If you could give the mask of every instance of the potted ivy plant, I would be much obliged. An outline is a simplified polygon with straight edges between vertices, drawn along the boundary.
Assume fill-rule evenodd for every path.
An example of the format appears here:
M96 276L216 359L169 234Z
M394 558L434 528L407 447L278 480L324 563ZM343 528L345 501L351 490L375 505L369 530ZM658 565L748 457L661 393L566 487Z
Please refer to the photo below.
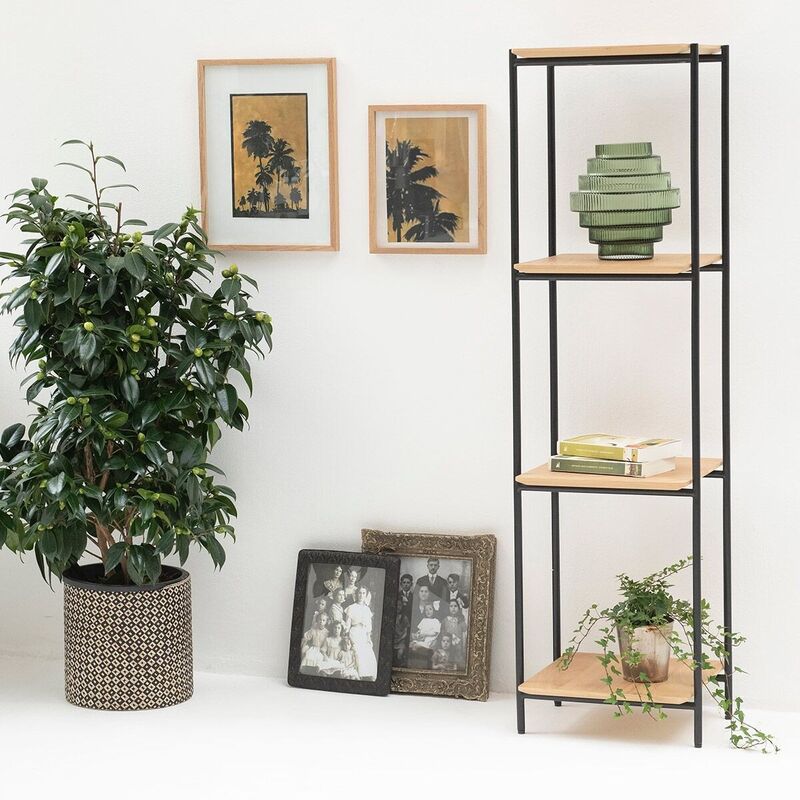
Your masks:
M92 143L68 141L87 150L87 164L68 164L89 176L91 195L69 194L77 208L62 206L40 178L13 194L7 220L29 236L21 253L0 253L0 261L19 283L3 295L1 311L15 315L19 332L11 347L12 363L22 362L31 372L25 379L27 401L35 412L31 423L7 426L0 437L0 543L18 554L33 553L43 577L64 579L66 697L72 703L91 708L136 709L159 707L184 701L193 694L190 581L187 571L163 562L175 553L182 568L193 546L206 551L218 568L226 561L222 540L234 536L235 493L217 479L223 473L209 461L209 453L220 438L223 425L242 430L249 411L231 380L235 372L252 392L251 370L246 356L271 348L272 323L269 315L251 308L244 284L257 285L233 265L224 270L219 288L209 289L214 257L195 209L189 207L179 220L142 233L143 221L123 218L121 202L109 202L108 193L130 184L101 185L97 171L107 162L125 170L117 157L97 154Z
M603 651L597 656L603 667L602 681L609 690L605 703L613 705L616 718L633 713L631 702L641 703L642 712L657 720L667 718L664 709L654 700L651 685L668 679L670 661L677 662L674 667L693 670L697 664L693 655L694 618L691 604L672 595L669 579L692 565L691 555L638 581L623 573L617 576L622 599L613 606L603 609L594 604L584 613L560 661L560 668L567 671L584 641L596 626L600 636L594 641ZM764 752L779 751L772 736L746 722L741 698L726 699L724 686L710 679L704 686L728 720L731 744L740 749L760 749ZM700 667L705 671L714 671L713 659L722 664L729 656L729 649L743 643L744 637L713 623L707 601L701 601L701 637L703 649ZM620 677L632 685L628 694L617 684Z

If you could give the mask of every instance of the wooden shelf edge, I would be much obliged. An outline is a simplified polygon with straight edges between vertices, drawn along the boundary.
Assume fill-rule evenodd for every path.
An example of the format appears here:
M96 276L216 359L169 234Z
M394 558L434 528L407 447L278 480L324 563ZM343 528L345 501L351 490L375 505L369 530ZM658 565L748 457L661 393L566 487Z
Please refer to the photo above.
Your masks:
M662 43L658 44L612 45L535 48L514 48L510 51L519 58L555 58L609 56L666 55L681 55L690 53L690 43ZM713 55L721 52L721 45L715 44L699 44L698 49L701 55Z
M606 475L555 472L551 471L547 462L516 476L516 481L522 485L531 486L596 489L630 489L678 491L692 484L692 459L688 457L677 457L675 470L648 478L636 478ZM701 458L701 476L704 477L719 467L722 463L721 458Z
M560 659L553 662L518 686L520 693L546 698L565 698L593 700L602 700L609 696L609 688L601 681L605 673L596 653L577 653L568 669L563 671L560 667ZM650 685L654 702L672 705L679 705L692 701L694 697L693 682L693 672L685 663L673 658L670 663L669 678L664 682ZM628 701L639 702L640 698L636 690L637 684L625 680L615 675L611 688L622 688ZM703 677L704 682L717 675L722 668L721 662L714 661L710 670L704 670Z
M653 275L660 274L669 275L685 273L691 271L691 253L657 253L652 259L630 260L600 260L596 254L584 253L566 253L549 257L520 262L514 265L514 269L521 274L589 274L608 275L612 274L627 275ZM722 260L721 254L715 253L700 254L699 267L709 266Z

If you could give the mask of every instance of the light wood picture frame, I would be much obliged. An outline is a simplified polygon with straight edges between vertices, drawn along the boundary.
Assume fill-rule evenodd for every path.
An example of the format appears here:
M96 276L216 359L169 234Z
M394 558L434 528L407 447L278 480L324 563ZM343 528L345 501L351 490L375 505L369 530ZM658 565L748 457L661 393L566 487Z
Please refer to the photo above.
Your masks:
M197 61L199 122L201 201L204 223L212 247L219 250L292 251L335 251L339 250L338 153L336 95L336 67L334 58L288 58L284 59L217 59Z
M400 560L400 577L393 649L392 692L426 694L485 701L489 694L491 643L496 547L496 537L490 534L462 535L419 533L396 533L362 528L362 550L369 553L398 556Z
M369 240L371 253L416 254L485 254L487 250L486 223L486 106L479 104L430 104L426 105L370 105L368 111L369 141Z

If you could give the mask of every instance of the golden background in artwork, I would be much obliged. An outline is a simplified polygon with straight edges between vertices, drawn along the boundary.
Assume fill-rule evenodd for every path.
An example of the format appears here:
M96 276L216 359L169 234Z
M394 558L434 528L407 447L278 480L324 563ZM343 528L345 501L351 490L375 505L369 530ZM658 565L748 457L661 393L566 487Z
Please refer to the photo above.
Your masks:
M254 177L258 167L258 161L249 156L246 149L242 147L243 133L250 120L262 120L271 126L273 138L284 138L293 150L292 156L302 173L298 185L302 195L301 207L308 209L309 178L308 171L308 139L307 94L266 94L262 95L231 95L233 197L235 203L252 188L257 188ZM273 202L278 191L277 178L268 188ZM280 192L288 200L289 188L281 178Z
M470 242L469 187L469 117L404 117L386 118L385 123L386 140L390 148L395 148L398 140L410 140L429 155L417 167L433 165L438 169L439 175L425 182L436 189L444 196L440 203L440 211L451 211L460 217L460 227L453 233L454 242ZM391 226L391 220L387 218L387 234L389 242L394 241L395 234ZM413 224L404 224L403 233Z

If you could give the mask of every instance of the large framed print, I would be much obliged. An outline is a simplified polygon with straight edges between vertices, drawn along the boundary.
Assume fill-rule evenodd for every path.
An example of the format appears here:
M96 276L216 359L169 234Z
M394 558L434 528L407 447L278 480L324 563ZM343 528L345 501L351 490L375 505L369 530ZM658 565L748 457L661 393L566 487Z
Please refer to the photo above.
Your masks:
M381 695L387 695L390 688L399 563L396 557L337 551L301 550L298 559L287 679L291 686L329 691Z
M211 247L222 250L339 250L336 95L335 60L331 58L309 59L198 60L198 81L200 146L201 204Z
M362 533L362 548L365 552L399 556L400 569L393 648L392 691L486 700L489 693L491 634L496 538L491 534L465 535L395 533L364 529Z
M370 253L440 254L486 254L486 160L485 105L380 105L369 107Z

